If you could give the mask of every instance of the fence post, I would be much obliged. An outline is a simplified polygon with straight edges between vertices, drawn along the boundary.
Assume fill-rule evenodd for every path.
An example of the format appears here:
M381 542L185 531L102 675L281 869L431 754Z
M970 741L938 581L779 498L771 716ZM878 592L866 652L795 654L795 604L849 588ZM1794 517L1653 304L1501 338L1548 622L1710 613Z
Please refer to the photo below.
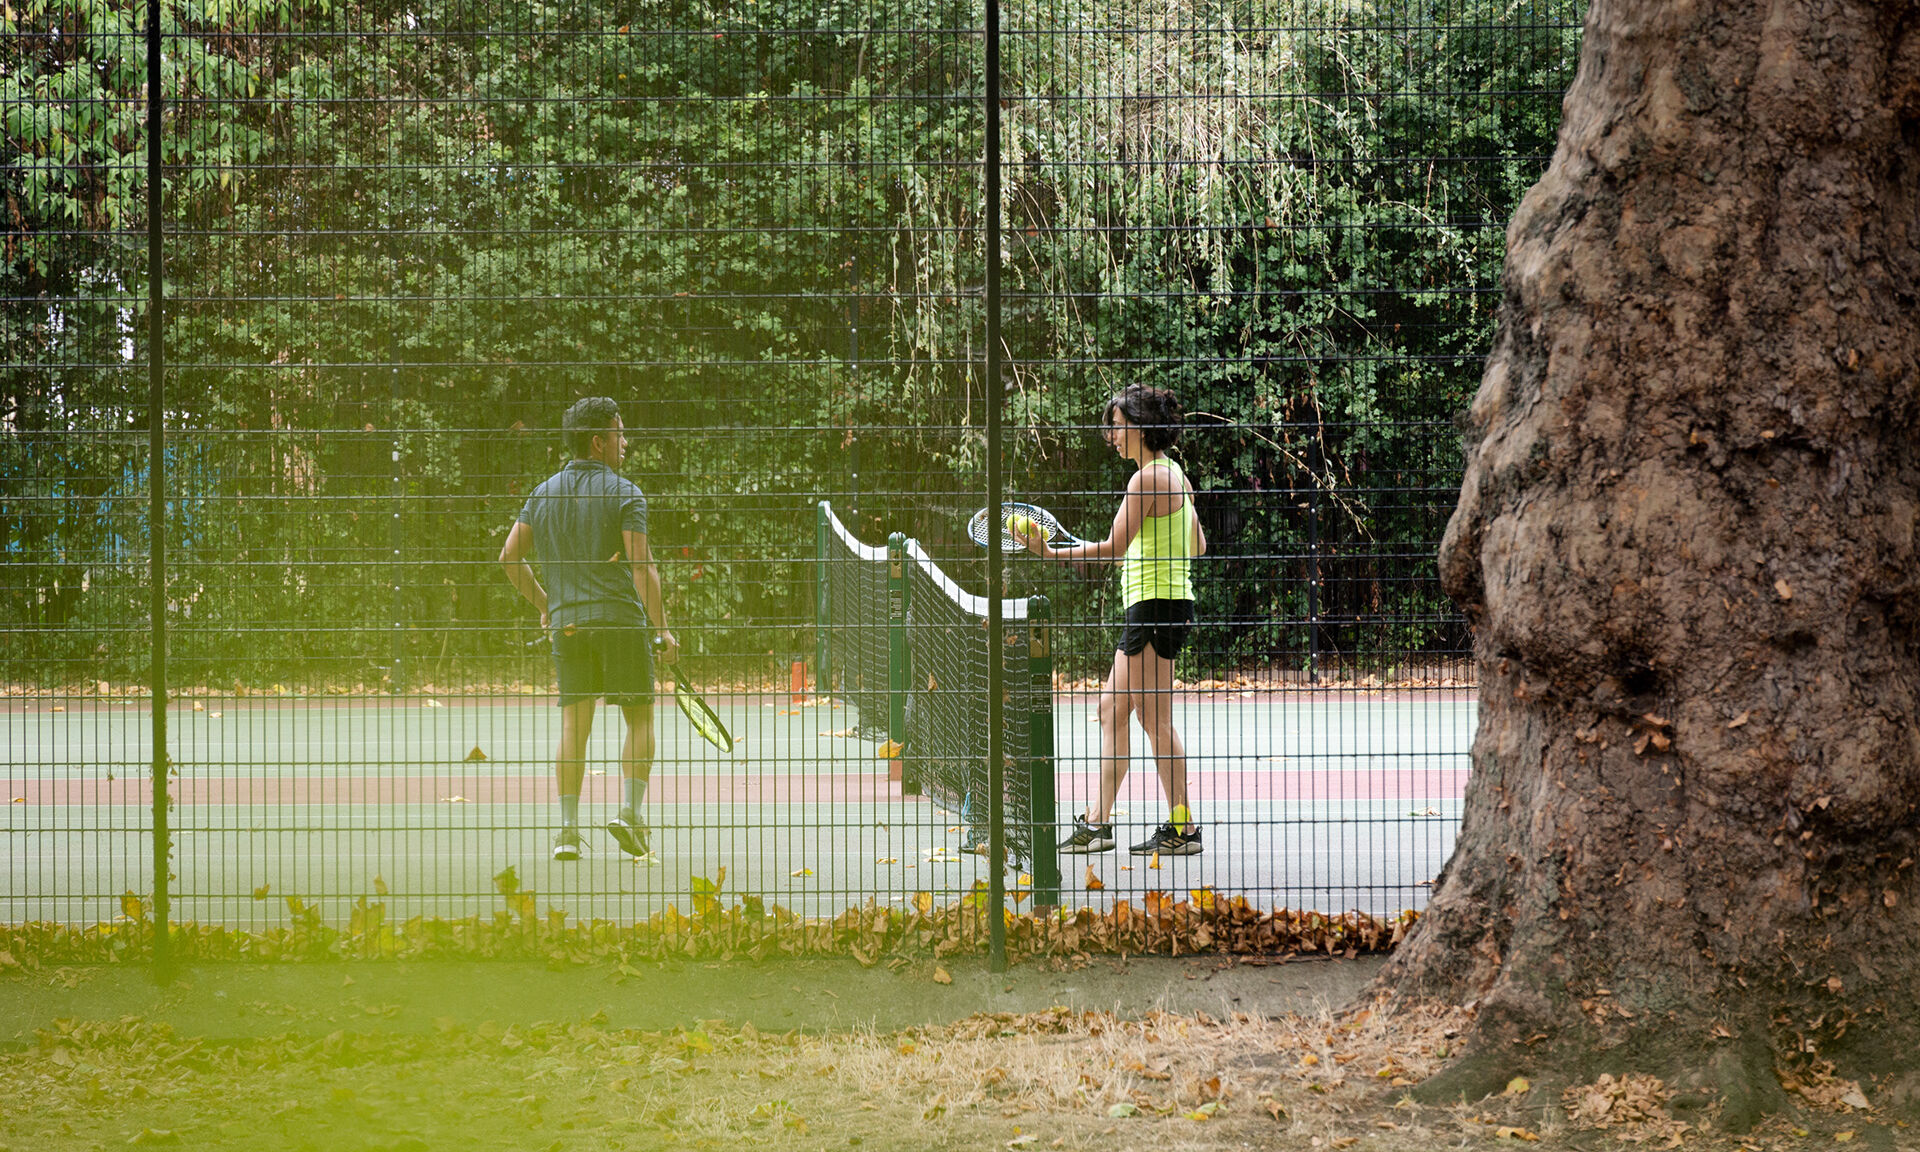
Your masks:
M1003 498L1002 411L1005 404L1001 354L1001 87L1000 0L986 0L985 9L985 334L983 390L986 410L986 469L987 505L997 510ZM1003 554L998 548L988 547L988 632L996 649L989 660L987 733L989 813L989 969L997 973L1007 970L1005 931L1004 746L1002 694L1004 690Z
M888 741L903 750L897 761L901 766L901 790L903 795L919 795L920 779L914 756L904 749L907 737L906 716L907 695L910 689L910 662L906 627L909 587L905 574L905 534L897 531L890 534L888 540L888 686L889 692Z
M170 919L170 864L171 856L169 775L171 764L167 751L167 540L164 336L163 156L161 0L149 0L146 33L148 272L149 304L149 490L151 654L151 785L153 905L153 976L162 984L171 978Z
M1036 910L1059 906L1060 873L1054 835L1057 818L1054 771L1054 739L1050 605L1046 596L1035 596L1029 599L1029 637L1028 670L1030 686L1028 760L1029 764L1032 859L1032 896Z

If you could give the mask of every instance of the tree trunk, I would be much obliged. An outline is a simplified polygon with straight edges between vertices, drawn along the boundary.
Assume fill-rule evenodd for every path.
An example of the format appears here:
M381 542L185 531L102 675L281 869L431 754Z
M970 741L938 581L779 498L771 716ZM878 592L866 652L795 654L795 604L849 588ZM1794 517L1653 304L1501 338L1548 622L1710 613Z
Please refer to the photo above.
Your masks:
M1381 977L1382 990L1480 1004L1476 1042L1434 1094L1472 1093L1522 1069L1685 1071L1739 1123L1783 1098L1774 1069L1833 1059L1843 1074L1906 1072L1920 1059L1916 805L1920 800L1920 408L1915 349L1920 345L1920 6L1840 0L1594 0L1554 162L1510 222L1501 329L1471 413L1467 478L1440 554L1443 582L1474 622L1481 709L1461 837L1424 918ZM1883 1097L1920 1096L1917 1081L1877 1083Z

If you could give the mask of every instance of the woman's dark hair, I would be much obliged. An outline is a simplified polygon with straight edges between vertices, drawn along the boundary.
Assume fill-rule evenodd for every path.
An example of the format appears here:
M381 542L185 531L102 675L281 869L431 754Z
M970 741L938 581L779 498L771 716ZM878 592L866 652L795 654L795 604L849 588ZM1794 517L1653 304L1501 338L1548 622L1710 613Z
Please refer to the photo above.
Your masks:
M1131 385L1108 401L1102 416L1102 427L1111 425L1112 414L1117 410L1132 424L1140 429L1147 448L1159 452L1172 448L1182 432L1183 412L1180 403L1171 391L1142 385Z
M574 403L564 414L561 425L564 444L575 458L585 458L590 453L592 436L608 429L619 416L619 410L615 401L607 397L586 397Z

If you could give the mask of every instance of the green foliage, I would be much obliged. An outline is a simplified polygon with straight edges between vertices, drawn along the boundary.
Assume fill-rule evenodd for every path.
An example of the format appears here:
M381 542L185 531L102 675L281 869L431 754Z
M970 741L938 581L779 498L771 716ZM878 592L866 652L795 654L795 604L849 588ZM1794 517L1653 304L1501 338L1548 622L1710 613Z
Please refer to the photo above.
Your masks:
M492 561L525 492L560 462L548 430L576 395L615 394L637 432L628 472L648 490L676 618L713 624L694 644L738 652L809 649L811 503L854 471L916 479L869 490L863 535L900 527L921 536L984 478L983 306L982 49L972 6L945 0L869 6L789 0L472 3L420 12L392 4L207 0L167 6L167 202L175 608L193 634L176 655L182 678L271 677L290 657L350 684L401 663L475 674L520 649L499 621L526 617ZM1117 490L1117 465L1076 428L1122 383L1174 386L1196 418L1185 452L1210 507L1237 510L1239 529L1216 550L1215 616L1298 616L1298 565L1276 555L1310 537L1344 557L1326 583L1349 616L1420 585L1415 613L1442 617L1430 577L1392 573L1370 557L1390 543L1429 547L1451 506L1459 464L1450 422L1472 391L1491 330L1505 219L1549 152L1580 25L1578 2L1263 0L1065 0L1006 13L1004 262L1011 484L1046 492L1063 472ZM97 633L143 620L144 178L142 4L27 1L9 10L21 34L0 47L6 144L5 460L17 572L1 611L55 662L90 659ZM258 632L325 621L269 647ZM1279 640L1220 638L1271 655Z

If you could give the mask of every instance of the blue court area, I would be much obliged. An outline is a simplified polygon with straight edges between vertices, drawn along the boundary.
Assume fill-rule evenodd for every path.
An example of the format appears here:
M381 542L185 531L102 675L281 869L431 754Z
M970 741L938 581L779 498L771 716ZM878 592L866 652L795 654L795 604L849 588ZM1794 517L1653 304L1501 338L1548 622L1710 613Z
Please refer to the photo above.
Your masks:
M826 916L869 902L902 905L924 890L945 903L986 877L987 860L963 850L969 839L962 814L904 792L850 706L763 692L710 696L740 743L727 755L700 741L666 699L655 708L659 753L644 815L654 830L651 858L632 861L598 828L619 804L619 713L603 708L594 734L583 806L588 852L578 863L551 862L548 847L557 823L551 761L559 715L548 697L212 698L176 701L170 713L176 919L259 929L287 923L289 895L344 925L358 899L385 903L387 917L490 915L504 906L492 879L510 867L519 884L568 917L636 920L673 904L687 912L694 878L720 880L722 904L750 895L803 916ZM1476 709L1465 690L1350 692L1278 689L1181 693L1175 714L1189 746L1190 789L1207 848L1201 856L1152 860L1125 852L1167 815L1144 737L1135 729L1133 767L1116 808L1118 852L1061 859L1061 905L1103 907L1153 891L1245 894L1256 906L1388 914L1425 905L1426 887L1454 846ZM10 697L0 721L6 816L0 920L95 924L117 918L121 893L153 890L148 702ZM1064 825L1097 788L1098 734L1092 694L1056 692L1054 795ZM1009 893L1025 893L1025 866L1007 872Z

